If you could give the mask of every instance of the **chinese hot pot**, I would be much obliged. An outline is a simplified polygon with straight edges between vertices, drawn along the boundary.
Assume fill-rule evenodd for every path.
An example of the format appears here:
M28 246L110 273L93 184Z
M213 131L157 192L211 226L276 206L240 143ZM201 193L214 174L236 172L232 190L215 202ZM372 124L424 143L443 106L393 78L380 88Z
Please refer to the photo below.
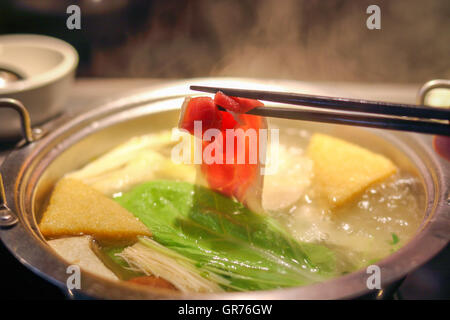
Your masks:
M66 286L68 264L52 250L40 232L37 224L46 206L49 194L58 179L68 172L77 169L130 137L177 126L180 105L185 97L194 94L188 90L189 85L196 84L240 86L290 91L295 91L297 85L292 82L275 87L263 82L228 80L224 83L217 79L200 79L189 81L177 82L109 102L75 116L65 115L38 128L30 129L25 109L16 108L22 116L25 138L6 158L0 170L3 182L1 198L0 238L14 256L32 271L75 296L79 295L96 298L119 299L330 299L354 298L368 295L381 297L410 272L426 262L447 245L450 235L450 162L440 158L432 149L432 137L427 135L290 120L272 120L279 126L300 127L322 132L356 142L362 141L389 156L402 169L415 173L420 178L425 196L422 202L425 213L423 222L413 238L399 250L377 263L381 270L381 290L369 290L366 283L368 275L365 269L313 285L268 291L208 294L184 294L108 280L86 272L81 276L81 290L68 290Z

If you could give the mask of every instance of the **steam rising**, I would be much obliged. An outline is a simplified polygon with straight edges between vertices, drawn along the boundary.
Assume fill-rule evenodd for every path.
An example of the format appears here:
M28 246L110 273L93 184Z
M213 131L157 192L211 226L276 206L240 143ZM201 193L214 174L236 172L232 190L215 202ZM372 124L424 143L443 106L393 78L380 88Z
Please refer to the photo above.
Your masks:
M144 31L130 35L121 48L97 51L94 55L94 75L111 76L156 77L236 76L281 78L307 80L352 81L421 82L434 78L450 78L449 54L450 50L450 2L445 0L422 1L418 0L375 1L381 8L381 30L367 30L366 25L366 8L374 1L316 0L238 0L197 0L184 2L160 1L155 2Z

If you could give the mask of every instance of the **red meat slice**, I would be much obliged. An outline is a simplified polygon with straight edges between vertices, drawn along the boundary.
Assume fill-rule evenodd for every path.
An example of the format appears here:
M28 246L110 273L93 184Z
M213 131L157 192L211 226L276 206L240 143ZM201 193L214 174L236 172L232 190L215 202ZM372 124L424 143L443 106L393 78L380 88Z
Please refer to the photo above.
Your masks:
M179 128L187 130L190 134L194 135L194 121L202 121L202 135L207 130L213 128L221 128L222 119L222 115L211 98L207 97L196 97L198 98L186 99L182 107L180 119Z
M194 121L202 121L202 133L211 128L220 130L223 140L222 148L216 148L215 151L222 153L218 157L222 158L222 163L207 164L203 159L201 166L201 172L209 187L225 195L235 198L255 211L261 211L262 179L260 167L259 143L257 149L256 163L250 163L250 140L247 136L242 150L238 150L238 138L234 137L234 163L227 163L226 146L233 141L227 141L226 129L241 129L245 132L250 129L255 130L257 142L259 141L260 129L266 128L265 118L241 113L263 105L260 101L249 99L229 97L219 91L215 96L214 101L209 97L193 98L184 103L179 127L185 129L194 135ZM237 163L238 151L245 152L245 161L242 165ZM228 110L239 113L234 116L228 112L218 110L216 104ZM208 145L214 142L214 141L202 141L202 153Z
M257 100L250 99L246 98L234 97L230 97L219 91L215 94L214 102L218 105L228 110L238 113L245 113L249 111L254 108L263 106L263 103Z

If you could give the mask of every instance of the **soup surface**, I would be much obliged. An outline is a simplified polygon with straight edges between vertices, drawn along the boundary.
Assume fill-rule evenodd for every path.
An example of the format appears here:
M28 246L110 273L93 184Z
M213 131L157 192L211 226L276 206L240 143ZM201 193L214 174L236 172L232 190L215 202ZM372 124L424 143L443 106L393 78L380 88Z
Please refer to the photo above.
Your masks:
M345 272L351 272L373 263L394 252L409 240L420 226L423 218L423 207L424 193L423 188L418 178L410 173L399 170L394 174L383 180L369 185L362 193L337 209L331 210L323 204L321 197L314 188L313 162L312 166L307 166L304 175L310 178L308 186L297 201L283 210L272 213L293 235L299 241L323 243L337 253L340 271ZM295 129L287 129L280 139L291 154L300 154L309 159L305 153L311 137L311 133L303 130Z
M264 177L261 212L254 212L234 198L212 191L199 177L198 167L193 164L176 163L171 159L174 149L182 138L174 139L170 130L133 138L78 170L67 174L56 186L51 196L49 205L40 224L41 231L55 250L68 262L79 264L82 269L118 281L128 281L142 285L186 292L193 291L205 292L267 289L309 284L358 270L383 258L397 250L412 237L423 219L423 190L418 178L397 168L386 177L359 185L355 179L339 188L340 195L350 184L360 189L337 206L317 186L318 166L311 151L314 134L301 129L285 128L280 131L278 149L268 149L277 154L277 166L273 173ZM332 143L333 152L358 157L362 148L338 139ZM336 138L321 135L320 143ZM340 172L332 171L339 177L350 174L344 170Z

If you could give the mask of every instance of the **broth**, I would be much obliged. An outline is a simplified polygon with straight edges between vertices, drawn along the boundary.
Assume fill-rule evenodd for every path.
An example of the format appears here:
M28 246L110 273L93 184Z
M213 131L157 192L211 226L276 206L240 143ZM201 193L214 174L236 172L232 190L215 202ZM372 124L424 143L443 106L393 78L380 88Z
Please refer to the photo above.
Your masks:
M394 252L410 240L418 229L423 219L424 213L424 191L419 178L410 173L401 171L383 181L375 184L366 189L364 193L346 205L332 212L323 205L322 200L311 188L305 191L300 200L285 210L273 214L294 236L299 241L324 243L335 251L339 257L339 266L342 272L350 272L379 260ZM282 142L294 149L293 153L303 153L308 144L311 135L308 131L297 129L288 129L281 137Z
M315 244L328 248L336 257L335 276L355 271L367 265L372 264L397 250L411 239L418 229L423 218L424 191L418 178L410 173L401 170L384 180L371 185L352 201L336 209L329 209L314 188L312 168L314 164L306 153L312 132L300 129L287 128L280 131L280 148L288 164L284 168L284 176L293 176L292 182L296 188L290 188L290 180L278 177L278 184L273 187L271 192L278 192L289 196L281 208L273 210L274 204L269 200L280 199L279 194L263 194L263 202L267 196L266 205L273 207L267 211L268 216L277 221L293 238L302 243ZM88 184L93 185L110 198L119 198L137 185L150 181L162 179L194 183L193 174L196 170L191 166L184 166L180 169L183 173L177 176L172 167L164 169L160 158L169 161L174 142L166 139L170 134L169 130L149 135L135 138L139 141L155 141L161 138L161 142L136 152L136 157L131 156L129 161L114 168L114 159L109 158L111 168L94 177L87 177L83 169L67 176L82 179ZM107 266L114 262L103 253L98 255L99 250L124 245L122 240L113 241L97 238L94 251L103 263ZM263 190L270 190L272 183L277 182L277 172L273 177L267 178ZM157 168L155 172L142 174L142 169ZM116 272L118 279L128 280L121 276ZM287 182L287 188L283 189L283 182ZM120 154L120 148L112 151ZM141 275L149 275L145 272L137 272ZM151 154L155 150L158 156ZM66 260L72 259L63 255Z

